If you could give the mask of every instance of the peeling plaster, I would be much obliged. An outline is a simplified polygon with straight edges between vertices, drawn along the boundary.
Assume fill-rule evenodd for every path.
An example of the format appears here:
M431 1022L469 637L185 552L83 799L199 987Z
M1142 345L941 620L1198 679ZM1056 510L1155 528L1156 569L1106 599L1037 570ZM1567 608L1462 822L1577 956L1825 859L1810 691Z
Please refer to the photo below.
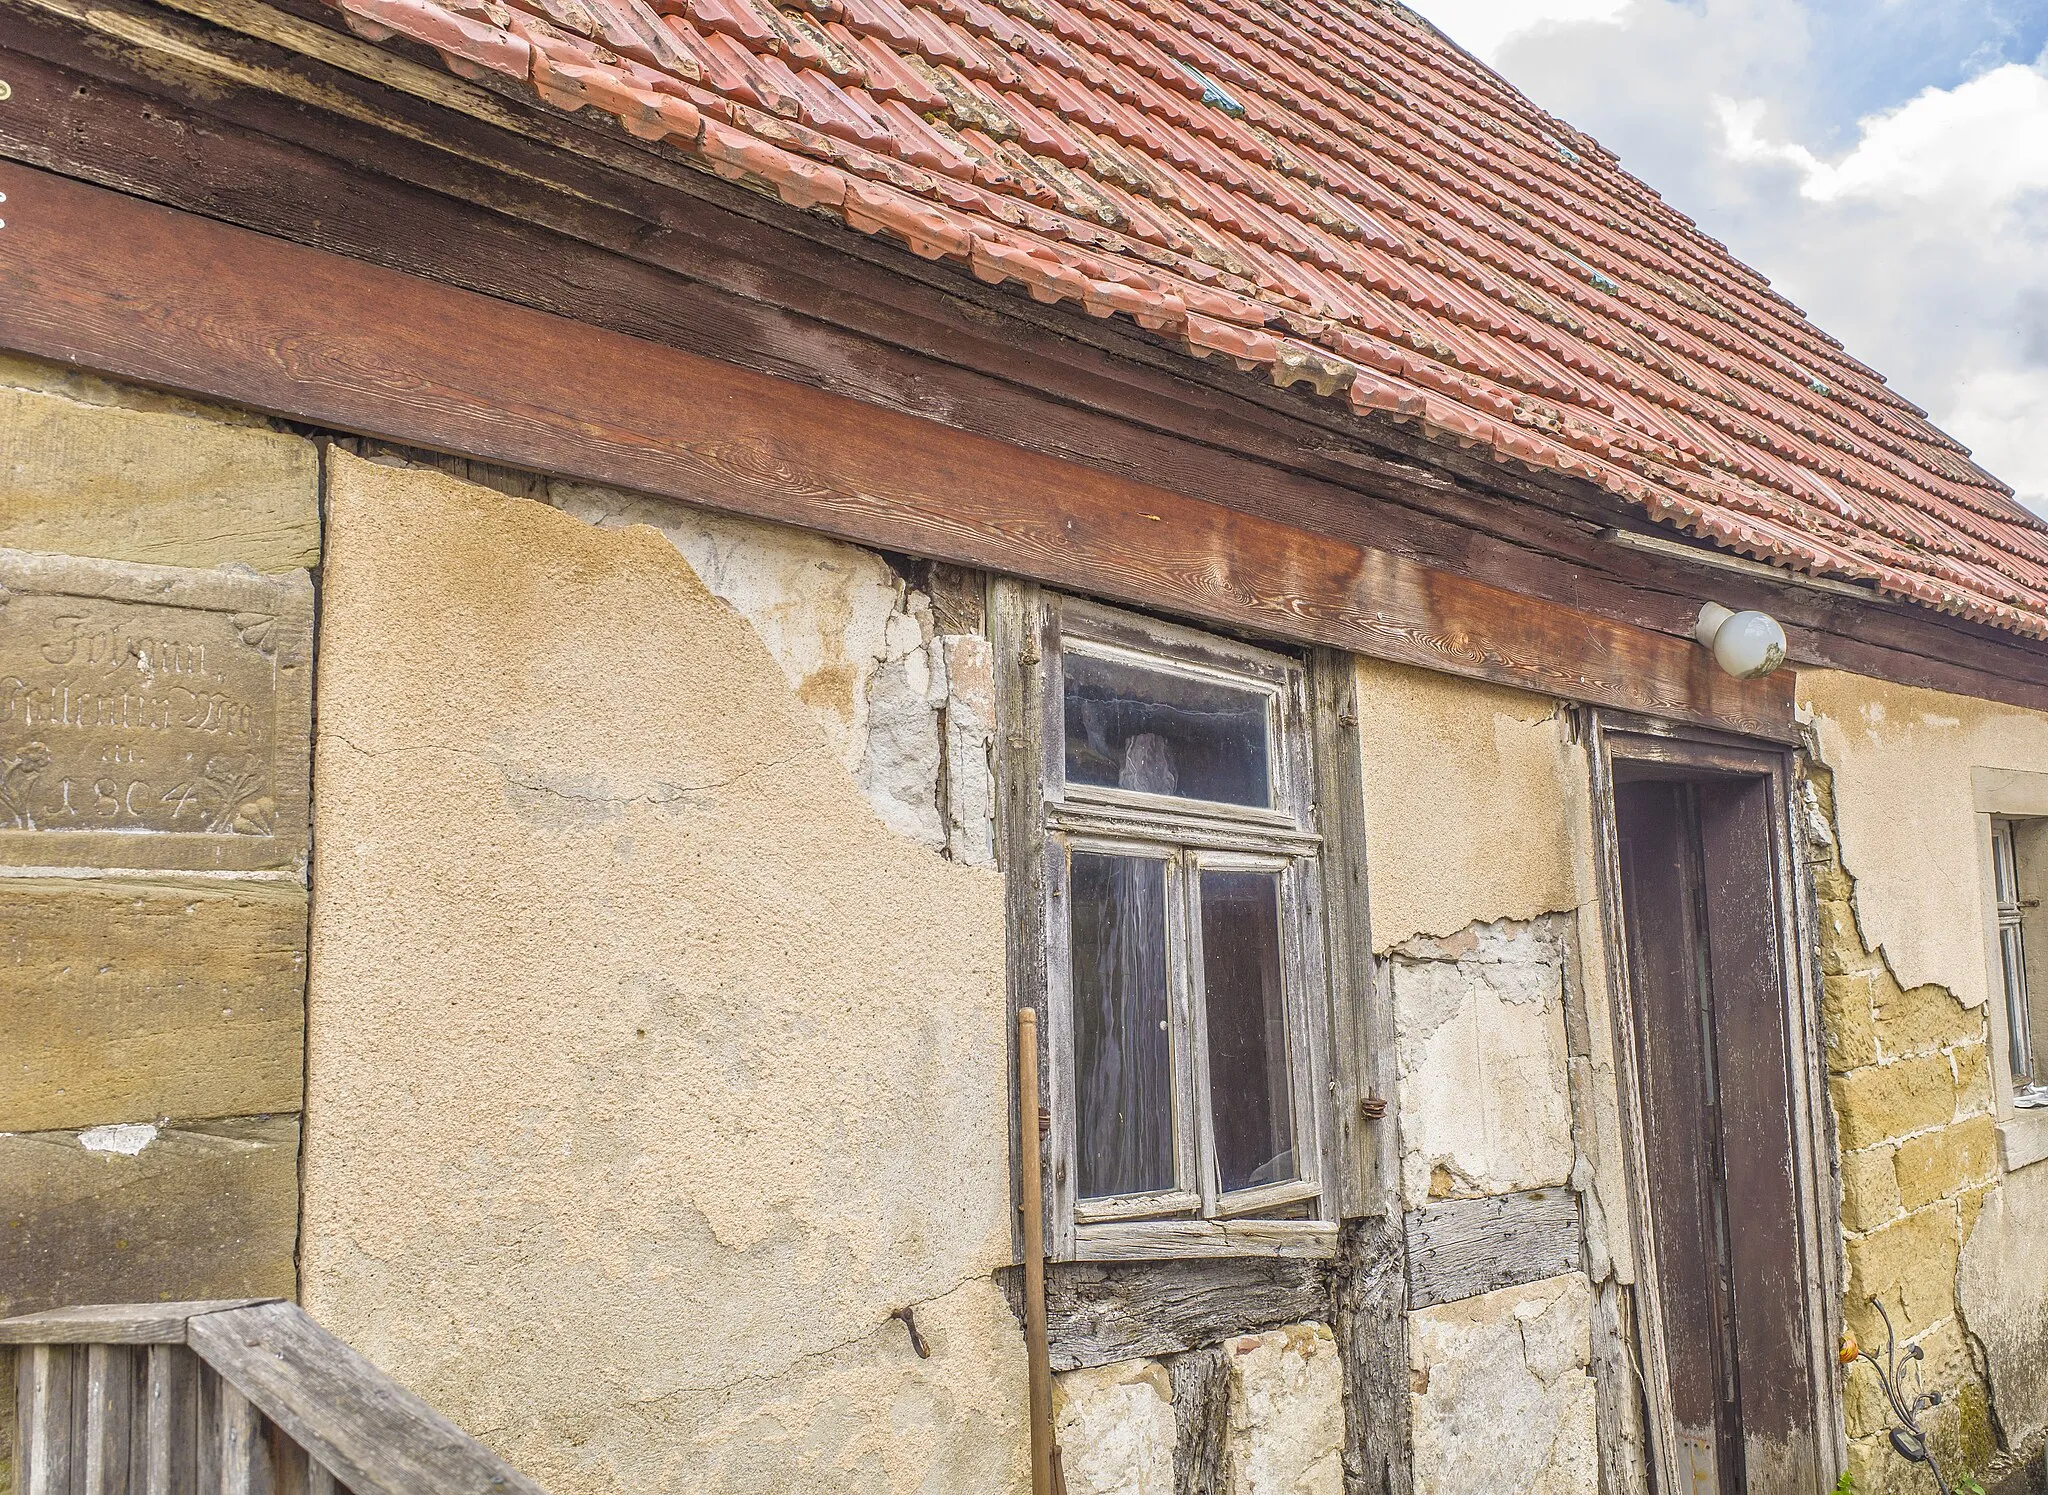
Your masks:
M1886 960L1903 988L1943 985L1966 1007L1979 1007L1990 993L1984 931L1985 899L1972 769L1997 768L2048 774L2048 716L2017 708L1835 672L1801 671L1796 682L1799 711L1817 733L1823 762L1834 772L1835 813L1843 865L1856 882L1854 907L1863 936Z
M153 1124L126 1123L97 1126L80 1132L77 1138L79 1145L87 1151L133 1157L139 1155L157 1139L159 1128Z
M1531 923L1498 922L1470 927L1444 939L1417 938L1391 952L1400 1084L1403 1196L1409 1209L1443 1197L1476 1197L1565 1184L1571 1178L1576 1157L1564 1006L1570 919L1550 915Z
M993 689L985 639L938 634L930 600L875 553L808 531L706 511L675 502L580 484L552 481L547 488L552 505L589 523L611 528L643 523L657 530L685 557L705 587L744 616L831 741L834 752L882 821L897 833L974 865L993 865L992 782L986 748L993 735Z
M319 682L302 1300L350 1343L559 1495L668 1490L755 1495L794 1490L1016 1492L1027 1486L1022 1337L991 1274L1011 1257L1001 879L918 846L877 817L826 725L740 611L712 596L669 540L645 528L605 529L435 473L387 468L333 456ZM921 1360L892 1312L908 1303L933 1354Z

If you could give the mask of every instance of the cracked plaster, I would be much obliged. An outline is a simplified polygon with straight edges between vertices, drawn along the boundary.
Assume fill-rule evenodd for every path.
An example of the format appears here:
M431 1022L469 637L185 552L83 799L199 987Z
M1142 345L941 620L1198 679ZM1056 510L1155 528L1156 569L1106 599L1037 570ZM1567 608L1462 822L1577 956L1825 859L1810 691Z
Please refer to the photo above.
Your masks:
M938 633L930 600L875 553L818 534L589 485L550 482L549 501L564 512L606 528L640 523L655 528L682 553L705 586L746 618L805 705L815 714L835 753L885 824L924 845L947 848L957 860L993 866L992 797L986 747L993 734L993 687L985 639Z
M1437 1198L1482 1196L1564 1184L1572 1178L1576 1156L1564 1010L1569 920L1551 916L1528 923L1497 922L1468 928L1446 939L1412 939L1391 952L1400 1086L1403 1196L1410 1209Z
M744 617L708 592L668 540L646 529L608 530L438 474L332 457L320 686L302 1297L312 1313L553 1491L1019 1490L1026 1484L1022 1342L991 1272L1010 1257L1001 883L992 873L952 863L885 827L844 772L841 749ZM909 1303L934 1354L922 1361L891 1312Z
M1943 985L1967 1008L1982 1004L1990 990L1983 921L1987 901L1972 772L1979 767L2048 774L2048 714L1836 672L1802 670L1797 679L1797 706L1818 736L1821 758L1834 773L1835 814L1843 866L1855 880L1855 912L1862 935L1886 960L1902 988Z

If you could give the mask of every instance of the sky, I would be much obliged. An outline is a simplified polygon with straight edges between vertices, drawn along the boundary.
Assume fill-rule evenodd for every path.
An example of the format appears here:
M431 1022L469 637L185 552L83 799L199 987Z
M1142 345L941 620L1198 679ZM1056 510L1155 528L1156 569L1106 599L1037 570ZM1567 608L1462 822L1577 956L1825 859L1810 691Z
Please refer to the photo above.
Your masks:
M2036 510L2048 515L2048 0L1407 0L1410 5L1543 106L1616 153L1624 166L1760 272L1825 330L1931 415Z

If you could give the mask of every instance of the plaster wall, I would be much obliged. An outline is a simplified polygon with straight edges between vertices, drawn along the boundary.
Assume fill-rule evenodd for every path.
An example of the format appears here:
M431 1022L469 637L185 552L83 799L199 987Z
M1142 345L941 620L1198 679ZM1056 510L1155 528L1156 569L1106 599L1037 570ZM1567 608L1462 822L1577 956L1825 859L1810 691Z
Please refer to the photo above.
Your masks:
M1450 936L1474 924L1574 909L1584 902L1577 873L1579 829L1572 811L1572 783L1585 775L1584 755L1572 744L1554 701L1517 691L1362 658L1358 663L1359 723L1363 749L1370 911L1374 948L1382 953L1415 936Z
M1022 1342L991 1271L1010 1259L1001 881L892 829L849 767L849 736L828 730L747 618L710 592L675 543L647 526L611 530L433 473L389 469L332 454L315 781L316 851L302 1297L316 1316L554 1491L1018 1490L1027 1482ZM910 1306L933 1356L920 1360L893 1311Z
M1865 938L1883 957L1903 988L1940 984L1966 1007L1978 1007L1990 991L1984 943L1979 831L1973 803L1973 768L1999 768L2048 773L2048 715L1934 691L1903 687L1839 672L1801 672L1797 681L1800 713L1814 725L1823 759L1835 773L1835 808L1843 864L1855 883L1855 911Z

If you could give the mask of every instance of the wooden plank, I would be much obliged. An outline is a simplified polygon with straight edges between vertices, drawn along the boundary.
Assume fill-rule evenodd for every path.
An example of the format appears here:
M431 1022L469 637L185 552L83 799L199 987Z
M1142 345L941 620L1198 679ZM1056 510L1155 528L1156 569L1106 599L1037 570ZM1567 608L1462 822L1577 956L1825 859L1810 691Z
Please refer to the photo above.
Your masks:
M1164 611L1539 691L1784 738L1791 734L1791 678L1734 682L1691 642L1548 604L1377 551L683 353L161 209L10 164L0 169L12 216L0 244L0 322L14 348L341 428L694 500L910 553L1016 573Z
M1390 994L1376 981L1370 930L1363 792L1365 774L1359 730L1355 662L1347 655L1318 650L1310 661L1316 828L1323 836L1322 881L1330 1006L1330 1073L1336 1155L1332 1191L1339 1220L1387 1212L1399 1177L1397 1115L1392 1104L1396 1047Z
M1165 1262L1053 1263L1048 1266L1048 1329L1053 1369L1063 1371L1126 1360L1177 1355L1236 1336L1301 1322L1328 1322L1332 1313L1329 1263L1311 1258L1230 1258ZM1014 1269L999 1274L1021 1322L1021 1296Z
M543 1495L541 1488L453 1425L422 1400L401 1387L292 1304L279 1302L194 1319L189 1330L193 1350L221 1377L357 1495L409 1495L422 1490L498 1495Z
M84 1346L86 1410L85 1442L82 1450L84 1495L127 1495L142 1488L143 1456L146 1444L146 1348L138 1345L97 1343Z
M0 1344L184 1344L186 1321L196 1315L255 1305L268 1299L244 1298L161 1303L70 1306L0 1320Z
M196 1356L183 1345L157 1344L149 1346L146 1382L146 1442L143 1495L198 1495L198 1459L199 1427L197 1394L200 1366Z
M1418 1309L1580 1270L1583 1263L1582 1233L1577 1199L1568 1189L1554 1188L1467 1200L1444 1200L1406 1214L1410 1306Z
M1600 1457L1600 1495L1649 1495L1649 1469L1642 1413L1643 1394L1635 1370L1635 1343L1629 1289L1611 1275L1598 1285L1592 1317L1590 1361L1595 1384L1596 1445Z
M215 1420L211 1435L216 1444L220 1471L220 1495L275 1495L275 1474L263 1416L233 1384L223 1379L214 1408Z
M1335 1315L1333 1327L1342 1360L1345 1426L1344 1462L1346 1495L1410 1495L1413 1488L1411 1442L1412 1412L1409 1363L1406 1259L1407 1239L1400 1221L1390 1213L1345 1223L1333 1272Z
M215 216L776 371L1206 496L1350 517L1354 538L1618 619L1681 633L1701 595L1772 611L1789 625L1795 659L2037 707L2048 703L2048 654L2017 638L1892 601L1865 605L1780 583L1630 554L1598 537L1616 524L1652 529L1625 504L1578 481L1523 471L1184 356L1127 328L977 286L956 272L672 163L587 114L569 120L528 100L499 97L341 33L335 15L316 3L286 4L317 24L244 0L179 0L245 36L123 5L44 0L48 14L0 16L8 44L145 86L154 97L53 84L24 56L13 107L0 117L0 150ZM502 261L520 219L581 240L534 247L551 263ZM628 260L689 276L650 298L619 274ZM55 17L75 12L103 33L82 46ZM584 244L604 247L615 263L555 263ZM458 200L490 209L455 227L440 219ZM249 192L248 182L290 179L292 194ZM398 178L428 188L397 207ZM178 70L149 65L149 51L178 56ZM190 117L165 95L204 106ZM190 70L203 55L217 78ZM1222 449L1268 465L1262 473Z
M74 1413L84 1410L76 1405L75 1373L82 1363L83 1352L70 1346L34 1345L22 1350L18 1367L17 1410L18 1441L16 1479L20 1495L71 1495L83 1474L73 1430Z
M1229 1368L1227 1352L1215 1346L1175 1356L1168 1365L1176 1427L1174 1486L1176 1495L1222 1495L1223 1462L1229 1418Z

